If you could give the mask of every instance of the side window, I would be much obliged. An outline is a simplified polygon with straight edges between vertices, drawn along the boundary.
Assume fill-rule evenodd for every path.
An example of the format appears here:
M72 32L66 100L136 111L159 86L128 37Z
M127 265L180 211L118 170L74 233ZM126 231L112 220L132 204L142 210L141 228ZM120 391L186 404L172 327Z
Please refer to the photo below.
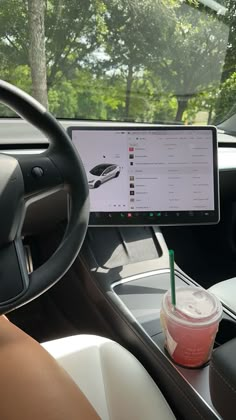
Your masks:
M105 172L107 173L105 174L109 174L112 170L112 167L108 167Z

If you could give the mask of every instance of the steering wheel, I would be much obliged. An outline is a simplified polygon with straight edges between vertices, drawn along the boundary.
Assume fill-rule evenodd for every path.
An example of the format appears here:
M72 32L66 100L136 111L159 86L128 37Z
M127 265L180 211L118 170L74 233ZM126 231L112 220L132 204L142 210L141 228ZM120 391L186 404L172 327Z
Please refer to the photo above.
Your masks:
M0 154L0 215L1 219L0 228L0 314L4 314L11 310L21 306L37 297L52 286L64 275L75 259L83 242L87 228L89 213L89 199L87 179L81 160L68 135L56 119L39 103L29 95L9 83L0 80L0 102L8 106L24 119L41 131L49 139L49 148L42 154L27 155L21 154L14 157L6 154ZM30 274L27 273L23 244L21 238L21 233L27 206L32 202L64 188L69 194L70 202L67 228L63 240L55 252L45 263Z

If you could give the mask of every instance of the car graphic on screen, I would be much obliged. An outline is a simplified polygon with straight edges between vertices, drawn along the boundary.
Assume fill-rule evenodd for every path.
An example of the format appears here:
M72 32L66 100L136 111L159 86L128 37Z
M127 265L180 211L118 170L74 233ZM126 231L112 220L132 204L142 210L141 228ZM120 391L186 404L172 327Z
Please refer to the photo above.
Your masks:
M120 168L118 165L114 164L106 164L105 163L97 165L90 170L88 176L88 184L90 189L95 188L97 188L102 184L110 180L111 179L116 178L119 176L120 172Z

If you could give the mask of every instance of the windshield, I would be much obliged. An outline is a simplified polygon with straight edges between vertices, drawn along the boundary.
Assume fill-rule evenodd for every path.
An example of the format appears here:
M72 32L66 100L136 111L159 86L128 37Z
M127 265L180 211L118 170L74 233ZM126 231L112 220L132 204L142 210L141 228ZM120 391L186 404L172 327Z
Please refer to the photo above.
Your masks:
M112 165L103 164L95 166L91 171L90 169L90 173L93 175L98 176L102 175L102 174L107 168L111 166Z
M152 123L217 124L235 112L236 70L236 7L235 0L58 0L2 0L0 15L0 77L18 86L31 94L59 118L143 122ZM0 116L4 117L14 115L6 108L0 105Z

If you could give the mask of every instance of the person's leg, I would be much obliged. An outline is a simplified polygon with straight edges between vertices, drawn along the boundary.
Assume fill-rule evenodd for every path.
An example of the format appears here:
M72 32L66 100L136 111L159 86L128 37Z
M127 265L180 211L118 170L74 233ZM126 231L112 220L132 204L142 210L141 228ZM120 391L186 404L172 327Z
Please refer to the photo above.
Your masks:
M96 420L99 418L93 408L84 395L70 377L44 349L34 340L15 326L5 318L1 316L0 322L0 416L2 420L76 420Z

